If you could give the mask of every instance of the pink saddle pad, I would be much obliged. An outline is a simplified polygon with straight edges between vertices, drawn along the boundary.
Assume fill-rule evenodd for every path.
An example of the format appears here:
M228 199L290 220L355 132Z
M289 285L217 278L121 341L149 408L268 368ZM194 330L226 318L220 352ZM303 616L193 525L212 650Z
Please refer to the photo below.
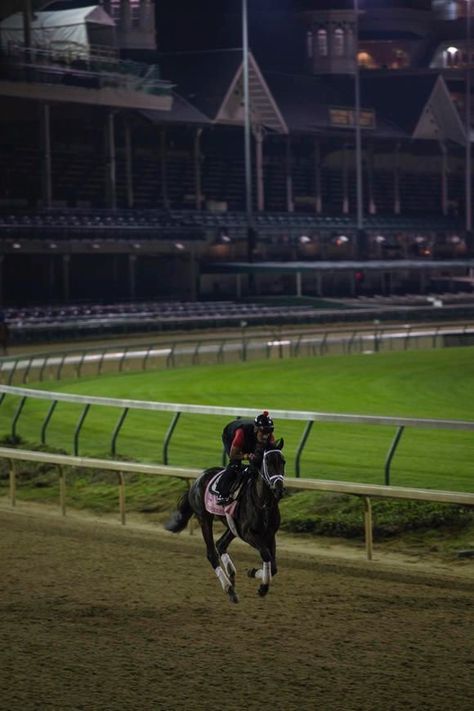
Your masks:
M206 488L204 496L205 510L214 515L227 516L225 515L233 516L233 514L237 505L237 501L233 501L225 506L219 505L217 502L217 494L214 493L214 485L221 474L223 470L221 470L210 480Z

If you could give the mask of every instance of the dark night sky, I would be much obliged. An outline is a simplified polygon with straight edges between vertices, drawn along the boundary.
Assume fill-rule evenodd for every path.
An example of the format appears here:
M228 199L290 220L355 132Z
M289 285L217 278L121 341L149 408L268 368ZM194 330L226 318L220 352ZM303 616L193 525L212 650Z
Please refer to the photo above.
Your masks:
M242 0L162 0L158 0L156 11L157 39L159 52L216 48L242 47ZM295 61L300 61L304 48L304 33L297 21L294 9L302 5L301 0L248 0L249 45L263 67L267 63L277 67L280 61L288 68L288 57L295 57Z
M160 52L217 48L241 47L242 43L241 14L243 0L156 0L156 21L158 48ZM354 0L247 0L248 9L249 45L262 67L268 66L294 68L304 61L305 33L297 10L353 7ZM432 0L359 0L359 8L392 7L407 7L430 10Z

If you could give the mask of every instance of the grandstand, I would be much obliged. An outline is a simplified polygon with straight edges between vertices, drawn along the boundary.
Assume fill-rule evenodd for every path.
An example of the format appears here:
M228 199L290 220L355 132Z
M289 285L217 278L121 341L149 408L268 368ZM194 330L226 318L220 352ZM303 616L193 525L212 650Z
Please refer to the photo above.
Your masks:
M246 205L242 50L209 47L198 51L163 51L156 45L153 0L84 2L31 0L32 16L23 0L6 0L0 10L0 164L0 303L11 308L46 303L172 300L193 301L291 293L322 297L441 292L473 288L474 250L470 221L472 176L467 182L466 113L466 89L471 59L465 41L465 18L441 12L443 3L400 3L389 11L372 3L359 22L358 44L354 44L355 16L349 5L300 3L301 61L293 54L284 66L284 46L276 59L255 31L249 59L253 186L252 205ZM357 212L357 164L354 111L354 68L357 55L361 87L363 230ZM288 22L288 48L299 42ZM258 17L260 30L270 32L272 23ZM254 229L255 243L249 241L249 226Z

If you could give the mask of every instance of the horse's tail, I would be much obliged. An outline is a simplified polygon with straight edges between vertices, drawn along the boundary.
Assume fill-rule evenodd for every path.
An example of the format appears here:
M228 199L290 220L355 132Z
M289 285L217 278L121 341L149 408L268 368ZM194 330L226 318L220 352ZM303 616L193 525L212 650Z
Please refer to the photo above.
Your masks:
M174 533L178 533L185 529L194 512L189 501L189 493L187 490L183 495L178 502L177 510L173 513L171 517L165 525L165 529Z

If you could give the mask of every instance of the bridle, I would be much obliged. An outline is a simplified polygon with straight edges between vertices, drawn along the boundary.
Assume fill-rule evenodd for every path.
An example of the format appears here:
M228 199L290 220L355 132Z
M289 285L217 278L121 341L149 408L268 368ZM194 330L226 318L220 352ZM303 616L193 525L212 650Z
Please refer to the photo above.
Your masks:
M283 482L284 478L284 474L270 474L268 468L267 456L273 453L278 453L282 460L283 465L284 463L283 456L280 449L273 449L267 450L263 453L263 458L262 465L260 469L260 475L265 483L268 485L271 490L274 490L277 483L279 481Z

